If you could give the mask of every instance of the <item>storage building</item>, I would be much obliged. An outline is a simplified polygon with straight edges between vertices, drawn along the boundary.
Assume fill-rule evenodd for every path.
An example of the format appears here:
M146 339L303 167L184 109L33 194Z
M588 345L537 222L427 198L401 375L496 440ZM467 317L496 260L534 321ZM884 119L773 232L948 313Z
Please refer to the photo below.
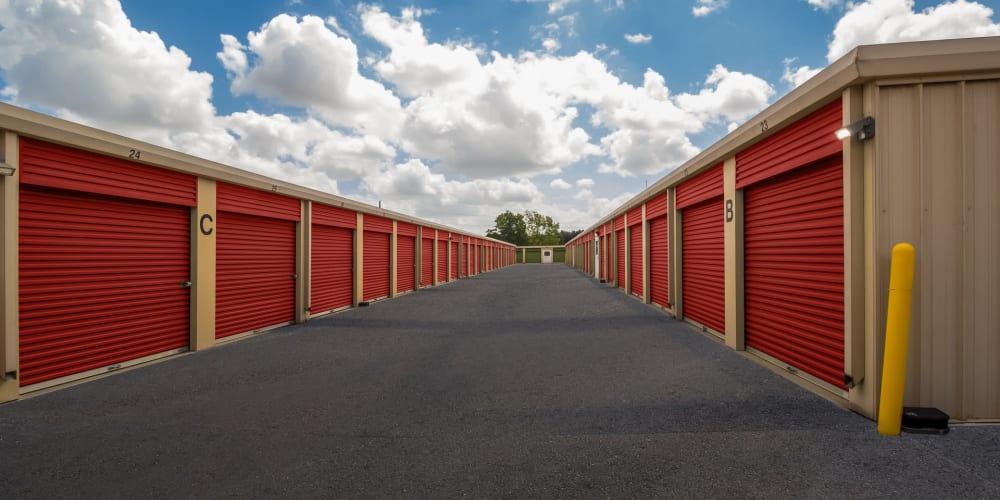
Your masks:
M570 264L686 321L714 337L864 415L876 418L883 350L890 253L895 244L908 241L917 249L905 405L939 407L958 421L1000 420L1000 203L996 202L1000 186L1000 37L860 46L602 219L569 243Z

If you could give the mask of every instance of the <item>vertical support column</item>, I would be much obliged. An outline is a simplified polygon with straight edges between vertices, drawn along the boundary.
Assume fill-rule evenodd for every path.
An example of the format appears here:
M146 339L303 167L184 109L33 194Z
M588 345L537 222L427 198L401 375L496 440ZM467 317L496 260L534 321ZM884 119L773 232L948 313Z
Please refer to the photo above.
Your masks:
M669 262L668 285L668 293L675 318L683 318L683 301L682 278L683 271L682 238L682 212L676 209L676 191L673 187L668 192L668 258Z
M362 300L363 294L363 221L364 217L362 212L357 212L357 227L354 234L354 293L353 304L356 308Z
M191 270L193 283L191 293L191 332L190 349L194 352L214 347L216 339L216 271L217 245L216 232L217 182L211 179L199 178L198 183L197 205L193 216L194 220L192 226L194 230L191 253Z
M743 192L736 189L736 157L728 157L724 163L724 253L725 263L724 267L725 277L725 337L727 346L736 350L745 350L744 313L744 263L743 252L744 244L743 231Z
M651 303L650 296L650 257L651 253L650 242L650 237L648 223L646 216L646 203L642 204L642 219L641 228L642 232L643 262L643 302L647 304Z
M397 290L398 284L398 270L399 270L397 258L398 230L398 221L393 220L392 225L392 231L390 243L390 297L395 298L398 294Z
M297 324L309 320L310 308L310 280L311 258L311 202L307 200L301 200L300 209L300 221L297 225L296 286L296 305L295 320Z
M2 260L0 271L2 275L2 301L0 305L0 372L0 403L17 399L19 395L18 373L19 369L19 272L19 177L20 173L18 136L12 132L0 132L0 160L16 169L12 176L0 176L0 208L3 227Z
M876 379L867 375L877 373L879 359L873 312L868 303L875 286L873 269L874 259L873 157L873 141L860 142L852 138L843 142L844 225L844 339L845 381L848 387L849 405L851 409L871 418L876 418L878 404ZM874 84L863 87L857 86L846 89L843 93L842 123L846 125L873 113Z

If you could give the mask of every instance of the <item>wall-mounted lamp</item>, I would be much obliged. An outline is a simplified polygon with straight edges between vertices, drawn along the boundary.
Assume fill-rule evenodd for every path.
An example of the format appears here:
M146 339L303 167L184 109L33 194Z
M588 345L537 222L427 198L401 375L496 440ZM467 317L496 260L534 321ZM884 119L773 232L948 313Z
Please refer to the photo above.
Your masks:
M875 136L875 120L872 116L867 116L834 132L838 139L843 140L855 135L860 142L871 138Z
M3 162L0 162L0 176L13 176L16 170L16 168L7 164Z

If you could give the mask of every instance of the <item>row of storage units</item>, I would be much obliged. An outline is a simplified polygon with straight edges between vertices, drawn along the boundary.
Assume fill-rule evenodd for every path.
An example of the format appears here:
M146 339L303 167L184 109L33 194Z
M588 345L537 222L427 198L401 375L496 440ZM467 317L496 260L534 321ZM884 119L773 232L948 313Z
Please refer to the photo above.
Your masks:
M890 253L895 244L908 241L918 249L905 405L938 407L958 420L1000 420L1000 265L995 257L1000 238L1000 205L994 201L1000 181L1000 38L988 38L860 47L602 219L567 244L569 264L683 320L783 373L869 417L877 417Z
M220 342L514 264L514 246L337 197L283 183L146 144L123 143L126 139L7 105L0 105L0 158L12 175L0 177L5 241L1 403L19 395L188 350L203 349Z

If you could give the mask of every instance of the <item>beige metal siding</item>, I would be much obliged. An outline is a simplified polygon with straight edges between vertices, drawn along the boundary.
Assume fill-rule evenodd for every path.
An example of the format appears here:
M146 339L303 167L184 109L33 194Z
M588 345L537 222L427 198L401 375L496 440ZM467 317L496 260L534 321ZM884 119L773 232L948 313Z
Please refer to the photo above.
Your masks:
M1000 206L995 200L1000 185L997 171L1000 112L1000 80L886 86L879 89L877 114L876 219L877 336L883 336L890 250L895 243L907 241L916 245L917 257L905 405L937 406L958 419L1000 419L1000 363L1000 319L996 310L1000 309L1000 272L995 256L1000 232Z
M963 313L966 322L965 371L966 380L976 381L966 384L964 394L968 418L1000 418L1000 315L1000 80L967 82L965 90L965 123L966 137L964 148L966 164L974 167L966 180L966 189L970 196L966 238L965 275L971 278L965 285L965 309Z

